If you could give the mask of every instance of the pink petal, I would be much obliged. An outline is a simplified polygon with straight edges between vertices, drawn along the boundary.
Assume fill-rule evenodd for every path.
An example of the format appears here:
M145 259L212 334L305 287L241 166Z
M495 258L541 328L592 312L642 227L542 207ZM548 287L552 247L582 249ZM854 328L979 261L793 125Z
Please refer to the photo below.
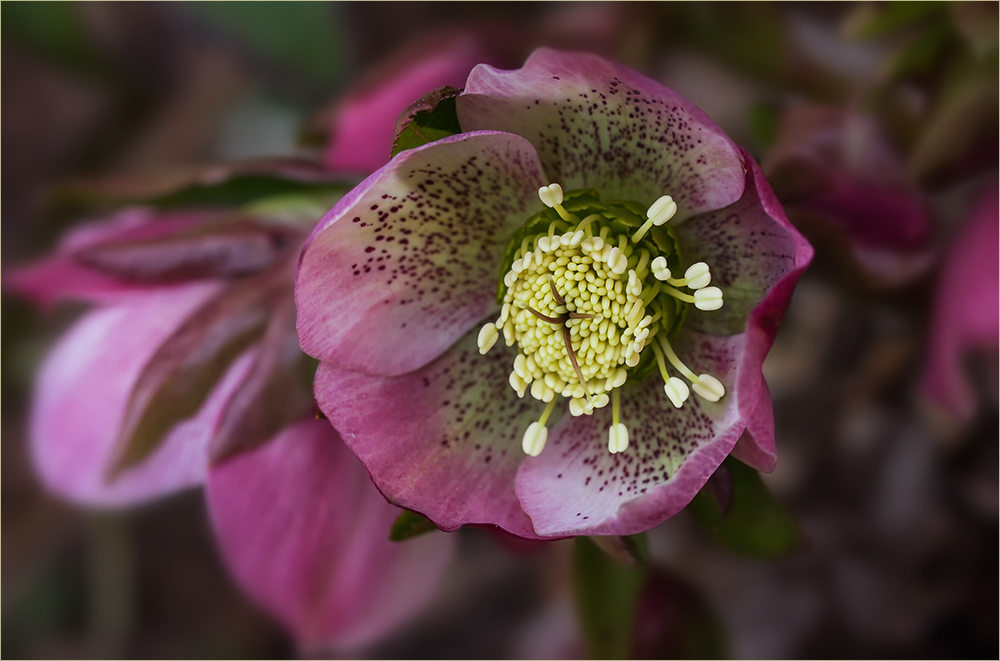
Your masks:
M380 80L374 81L345 99L333 120L331 139L325 157L327 168L336 171L372 172L385 165L389 160L395 123L400 113L416 100L433 90L446 85L458 88L463 86L470 70L477 64L487 60L482 48L471 36L462 34L447 38L426 50L414 53L411 48L386 66L391 70L383 74Z
M963 369L963 358L978 349L996 348L1000 331L999 313L1000 283L997 246L1000 242L998 200L998 190L995 184L979 200L945 258L935 299L929 342L929 355L922 382L923 393L930 399L961 420L968 420L975 410L976 398Z
M595 187L603 198L622 198L649 205L662 195L670 194L678 204L677 220L708 210L721 208L740 198L745 177L737 147L704 113L673 91L629 69L590 54L561 52L543 48L535 51L521 69L504 72L482 64L474 69L456 106L463 130L501 130L524 136L536 147L548 177L566 190Z
M419 610L432 596L452 556L456 539L443 533L431 533L400 543L388 541L391 528L400 511L387 503L370 482L364 470L325 421L305 419L286 429L271 441L211 469L207 484L209 508L223 553L237 581L257 601L293 631L300 644L308 650L327 645L350 649L376 640Z
M461 134L403 153L341 200L322 220L301 254L296 286L299 335L303 351L321 360L370 373L399 374L414 370L434 359L494 309L499 267L508 238L530 216L543 208L536 193L543 180L535 151L522 137L501 133Z
M541 415L543 406L529 397L519 400L507 381L515 353L498 343L485 357L479 354L474 331L435 361L409 374L392 377L369 376L322 363L316 375L315 392L319 405L351 449L365 465L379 489L393 503L425 515L444 530L453 530L464 524L495 525L517 536L537 538L514 493L514 476L524 456L520 443L525 429Z
M550 431L547 445L539 457L525 459L517 475L516 492L538 535L559 536L586 534L615 535L635 534L654 527L685 507L727 456L744 428L739 413L739 394L734 387L746 337L712 338L686 333L686 340L672 342L677 352L694 371L712 373L727 386L728 395L715 405L692 395L681 409L675 409L663 392L663 381L655 374L637 386L623 389L621 420L629 430L630 446L624 453L612 455L607 447L611 414L610 405L589 416L574 418L567 415Z
M12 270L4 274L4 287L20 293L35 300L39 305L48 306L60 299L73 299L101 303L111 303L125 300L163 287L156 285L131 282L94 269L75 258L75 253L106 242L156 239L193 228L218 214L214 212L192 212L157 214L143 207L124 210L108 220L81 225L68 232L52 255L36 262Z
M726 303L718 312L692 314L684 327L714 336L745 332L748 338L745 354L741 357L739 378L741 414L748 430L733 454L759 470L772 471L776 460L771 398L761 372L761 366L772 344L799 276L812 259L813 248L789 222L755 161L744 151L744 159L748 166L746 190L740 201L726 208L693 218L677 229L686 262L704 261L710 265L713 282L725 291Z
M126 305L98 309L85 315L61 340L47 358L39 373L31 418L31 438L34 463L46 487L67 498L92 505L117 506L148 500L201 482L204 478L208 443L224 404L251 365L252 354L245 355L232 366L195 416L177 425L152 456L108 485L105 478L130 393L143 367L159 346L192 312L218 291L217 285L204 284L149 294Z

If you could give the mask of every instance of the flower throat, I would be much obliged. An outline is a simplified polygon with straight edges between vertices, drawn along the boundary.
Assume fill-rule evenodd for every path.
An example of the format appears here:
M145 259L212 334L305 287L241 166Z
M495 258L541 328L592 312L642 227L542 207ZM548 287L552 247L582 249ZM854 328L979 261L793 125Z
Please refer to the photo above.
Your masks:
M688 266L682 278L674 278L671 267L679 271L680 263L676 239L667 224L678 208L669 195L663 195L644 211L641 205L628 202L602 202L594 191L576 191L565 196L558 183L539 188L539 196L547 208L528 220L507 246L499 287L500 317L482 328L477 342L483 355L493 347L502 331L507 346L518 345L509 382L521 398L527 393L547 405L540 418L526 429L521 447L530 456L541 454L547 439L547 423L559 396L568 399L572 416L590 415L596 409L612 405L612 422L607 436L610 453L624 452L629 446L629 432L620 415L619 388L629 381L640 381L657 368L664 381L664 392L675 407L681 408L692 390L708 401L718 401L726 392L720 381L709 374L697 375L681 362L667 338L677 332L691 305L705 312L723 307L722 290L712 286L709 266L702 261ZM668 373L667 362L688 381Z

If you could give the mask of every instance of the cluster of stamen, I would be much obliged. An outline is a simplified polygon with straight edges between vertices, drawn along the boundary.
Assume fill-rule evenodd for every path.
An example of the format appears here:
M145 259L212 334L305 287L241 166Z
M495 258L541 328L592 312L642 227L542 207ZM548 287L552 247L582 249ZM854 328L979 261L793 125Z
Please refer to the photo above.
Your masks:
M630 442L627 427L620 420L619 388L625 383L647 345L652 348L665 385L665 394L680 409L690 394L687 382L668 374L664 358L690 382L695 394L714 402L726 393L720 381L709 375L696 375L679 360L663 330L673 317L674 306L665 295L705 310L716 310L723 305L722 291L710 286L710 268L702 261L688 267L683 278L674 278L654 242L642 240L652 227L665 224L678 210L670 196L662 196L648 209L646 222L631 235L613 232L609 221L599 213L580 219L563 208L563 191L556 183L539 189L540 200L559 214L546 231L523 239L503 280L506 289L499 318L483 327L479 335L480 353L487 353L502 333L508 346L519 346L508 381L521 398L527 393L547 405L540 419L529 426L523 438L523 450L533 457L543 450L547 436L546 423L553 410L557 394L569 400L569 412L575 416L592 414L594 410L612 404L612 421L607 444L611 453L625 452Z

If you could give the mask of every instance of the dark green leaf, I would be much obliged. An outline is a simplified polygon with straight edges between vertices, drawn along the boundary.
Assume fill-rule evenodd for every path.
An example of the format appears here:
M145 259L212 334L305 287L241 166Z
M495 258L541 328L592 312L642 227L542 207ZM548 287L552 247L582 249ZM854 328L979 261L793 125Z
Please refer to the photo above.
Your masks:
M462 90L446 86L430 93L412 104L401 113L395 127L390 158L405 150L412 149L461 132L461 128L458 120L455 100Z
M803 539L793 519L774 497L763 483L758 472L730 456L712 479L732 479L732 505L727 515L723 514L724 504L718 497L717 489L706 488L697 494L687 508L704 528L721 544L741 555L758 558L778 558L790 554L802 544Z
M438 529L435 525L427 519L419 514L411 511L404 511L394 523L390 535L390 541L403 541Z
M637 599L646 573L641 569L624 565L613 560L596 545L592 539L585 537L577 537L574 544L573 565L573 578L577 615L591 656L596 659L621 659L630 657Z

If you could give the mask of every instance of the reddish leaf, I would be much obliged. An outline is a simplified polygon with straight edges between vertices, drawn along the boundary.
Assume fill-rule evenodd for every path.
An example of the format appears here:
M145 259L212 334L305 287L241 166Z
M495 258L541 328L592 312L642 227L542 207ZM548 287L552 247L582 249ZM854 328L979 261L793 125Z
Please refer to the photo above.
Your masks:
M228 404L209 448L212 464L220 463L237 453L254 447L273 437L283 428L302 417L314 405L311 390L308 385L312 379L303 380L297 364L307 359L300 349L295 328L294 300L289 296L278 304L271 314L267 329L251 370Z
M262 335L267 324L270 309L277 295L288 297L287 284L283 268L238 282L204 304L163 343L144 368L132 392L106 479L110 482L125 469L142 461L157 448L174 425L197 412L217 382L234 360Z

